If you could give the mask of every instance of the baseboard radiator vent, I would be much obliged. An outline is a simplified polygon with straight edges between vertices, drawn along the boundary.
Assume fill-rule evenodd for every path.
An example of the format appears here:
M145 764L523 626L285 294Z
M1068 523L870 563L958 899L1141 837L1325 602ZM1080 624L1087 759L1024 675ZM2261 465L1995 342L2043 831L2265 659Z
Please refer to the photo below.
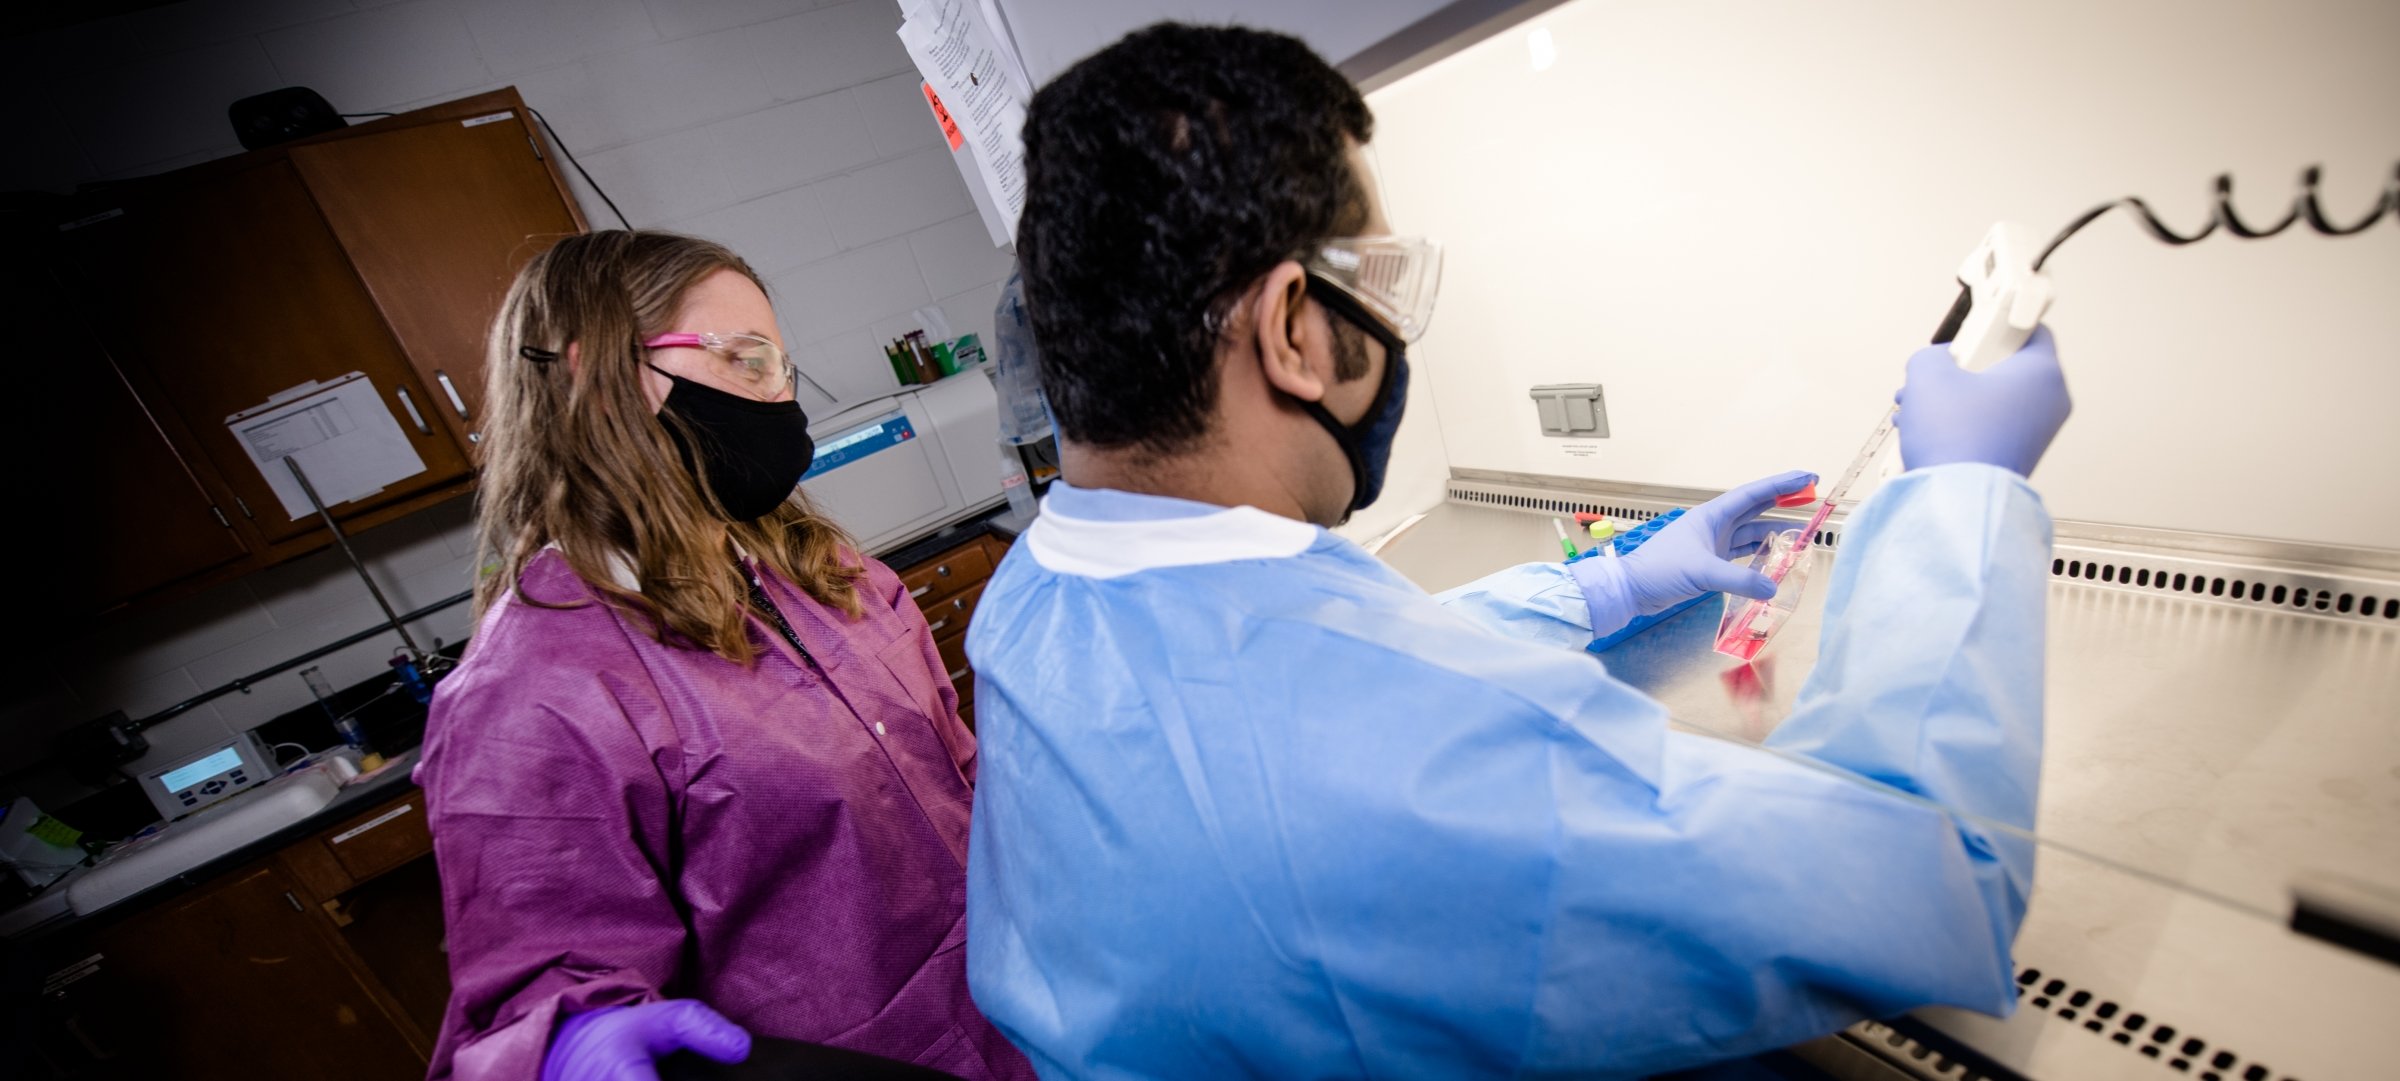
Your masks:
M1613 494L1556 490L1535 486L1454 478L1447 484L1446 497L1453 502L1547 517L1561 517L1579 514L1601 515L1620 523L1639 523L1656 518L1676 508L1694 506L1717 493L1644 487L1644 494ZM1838 514L1818 532L1815 543L1829 547L1839 545ZM1766 517L1789 522L1793 527L1805 526L1808 515L1774 511Z

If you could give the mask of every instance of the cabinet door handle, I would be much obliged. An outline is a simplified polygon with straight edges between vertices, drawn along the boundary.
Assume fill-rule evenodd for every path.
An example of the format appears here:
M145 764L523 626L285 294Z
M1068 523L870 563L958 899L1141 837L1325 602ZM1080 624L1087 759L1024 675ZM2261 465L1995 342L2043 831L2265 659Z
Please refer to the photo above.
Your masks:
M939 577L949 577L952 573L950 568L946 564L937 566L935 574Z
M405 804L383 813L368 821L332 837L328 843L337 846L352 840L398 818L406 815L413 810L413 803Z
M929 634L939 633L946 626L949 620L946 618L931 623L928 628Z
M909 591L909 595L914 599L920 599L925 595L930 592L931 584L914 588Z
M970 673L970 667L963 667L957 670L947 673L949 679L954 683L963 678Z
M286 900L296 912L305 912L305 908L290 891L286 891L282 894Z
M406 388L397 388L395 392L414 425L421 434L429 436L433 434L431 429L413 401Z
M469 412L453 382L445 371L437 369L435 373L438 381L458 415L462 419L469 419Z

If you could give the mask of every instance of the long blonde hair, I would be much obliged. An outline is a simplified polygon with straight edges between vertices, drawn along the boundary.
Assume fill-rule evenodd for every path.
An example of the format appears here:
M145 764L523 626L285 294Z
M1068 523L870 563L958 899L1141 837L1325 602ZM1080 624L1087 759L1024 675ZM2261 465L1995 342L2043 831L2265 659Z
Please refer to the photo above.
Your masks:
M729 521L713 494L685 468L664 425L684 423L671 412L655 413L643 392L641 339L669 330L689 289L715 271L731 269L764 286L744 260L719 244L667 232L613 230L566 237L525 266L509 291L488 339L483 473L479 491L477 619L512 589L527 604L520 576L545 546L553 546L583 582L662 643L706 650L745 665L758 653L745 628L748 585L734 557L734 543L814 598L855 617L861 611L855 583L866 574L850 539L798 490L773 512L750 524ZM612 570L628 567L640 588L626 589ZM565 358L570 342L578 347L574 364Z

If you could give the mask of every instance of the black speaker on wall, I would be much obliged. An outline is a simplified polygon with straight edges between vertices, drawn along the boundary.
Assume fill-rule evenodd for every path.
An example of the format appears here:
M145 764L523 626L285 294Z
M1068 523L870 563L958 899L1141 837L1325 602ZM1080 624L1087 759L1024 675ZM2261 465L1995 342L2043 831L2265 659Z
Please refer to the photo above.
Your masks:
M289 87L238 100L228 107L229 117L244 148L254 150L345 127L347 123L328 101L315 91L305 87Z

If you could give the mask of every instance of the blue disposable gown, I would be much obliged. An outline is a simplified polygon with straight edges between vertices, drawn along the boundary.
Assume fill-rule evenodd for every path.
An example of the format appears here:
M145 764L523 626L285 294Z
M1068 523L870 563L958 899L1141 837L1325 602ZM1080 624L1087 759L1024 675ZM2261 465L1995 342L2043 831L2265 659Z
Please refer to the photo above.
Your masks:
M1609 677L1591 656L1503 636L1441 605L1346 539L1260 511L1061 486L989 586L970 631L982 754L969 867L969 983L977 1005L1050 1077L1473 1077L1644 1074L1784 1046L1871 1016L1938 1002L2003 1014L2014 1004L2009 948L2031 885L2031 848L1978 818L2031 827L2039 759L2048 517L2022 480L1994 467L1951 465L1900 476L1850 521L1831 585L1819 664L1769 751L1669 730L1665 707Z

